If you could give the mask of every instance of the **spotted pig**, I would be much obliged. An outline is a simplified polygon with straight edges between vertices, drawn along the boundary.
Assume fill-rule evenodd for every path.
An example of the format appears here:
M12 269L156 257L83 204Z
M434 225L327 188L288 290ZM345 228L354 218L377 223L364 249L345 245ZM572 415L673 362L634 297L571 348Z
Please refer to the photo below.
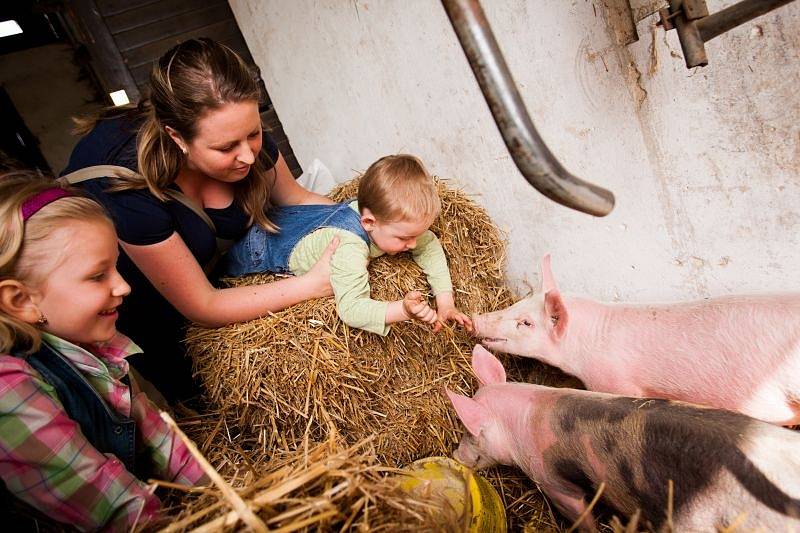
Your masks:
M800 433L731 412L660 399L631 398L572 389L561 389L529 384L507 383L503 365L490 353L478 345L473 351L472 367L483 385L472 398L446 391L458 415L467 429L454 457L472 468L483 468L497 463L518 466L532 479L570 521L578 520L602 484L601 503L625 519L640 511L640 523L658 530L671 520L674 531L713 531L738 523L739 530L800 531ZM579 525L583 530L596 530L595 520L590 511ZM670 480L673 485L672 514L668 517Z

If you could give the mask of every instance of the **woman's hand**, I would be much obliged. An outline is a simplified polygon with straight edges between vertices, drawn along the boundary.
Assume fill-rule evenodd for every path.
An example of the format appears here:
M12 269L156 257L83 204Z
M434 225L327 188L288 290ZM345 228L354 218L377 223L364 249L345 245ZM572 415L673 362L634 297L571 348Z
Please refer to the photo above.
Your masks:
M301 277L313 286L312 291L315 295L314 297L327 297L333 295L333 291L330 281L330 273L331 275L330 264L331 258L339 243L339 237L335 235L320 258L308 272Z
M437 317L436 313L428 304L420 291L410 291L404 296L403 303L403 309L407 316L411 319L435 325Z

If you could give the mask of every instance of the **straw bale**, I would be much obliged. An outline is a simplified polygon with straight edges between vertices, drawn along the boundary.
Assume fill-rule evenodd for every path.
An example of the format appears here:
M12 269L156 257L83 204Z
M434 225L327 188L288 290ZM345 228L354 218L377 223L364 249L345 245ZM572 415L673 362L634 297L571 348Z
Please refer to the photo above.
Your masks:
M375 446L380 460L398 466L425 456L449 453L457 441L461 428L442 392L444 386L468 394L476 384L469 367L469 355L475 341L460 329L448 328L436 335L427 325L410 322L394 325L387 338L348 327L338 319L333 298L306 302L263 318L217 329L191 328L186 339L197 370L207 390L211 404L235 419L239 427L256 435L264 446L288 448L307 434L316 442L327 440L329 423L334 423L351 445L377 432ZM467 312L483 312L507 306L513 299L503 280L504 247L501 238L485 212L463 194L438 182L444 210L432 229L440 237L450 265L458 307ZM370 262L370 275L373 297L385 300L398 300L410 289L428 289L423 272L408 256L383 257ZM275 278L270 274L247 277L232 283L260 283ZM336 192L336 199L354 196L356 182L352 182Z

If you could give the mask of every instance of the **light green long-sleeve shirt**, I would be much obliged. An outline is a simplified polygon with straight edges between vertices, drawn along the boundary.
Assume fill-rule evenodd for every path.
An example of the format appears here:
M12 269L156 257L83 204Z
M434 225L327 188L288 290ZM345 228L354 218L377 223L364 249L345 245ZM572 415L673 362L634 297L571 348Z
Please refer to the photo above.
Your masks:
M390 329L385 320L388 302L371 299L367 267L369 260L385 254L372 243L368 246L360 237L349 231L336 228L321 228L302 238L291 252L288 266L294 275L301 275L308 271L318 260L335 235L339 236L340 242L331 259L331 282L340 318L350 326L386 336ZM439 240L429 229L418 238L412 257L425 273L434 295L452 291L452 284L444 252ZM353 201L348 205L359 213L357 202Z

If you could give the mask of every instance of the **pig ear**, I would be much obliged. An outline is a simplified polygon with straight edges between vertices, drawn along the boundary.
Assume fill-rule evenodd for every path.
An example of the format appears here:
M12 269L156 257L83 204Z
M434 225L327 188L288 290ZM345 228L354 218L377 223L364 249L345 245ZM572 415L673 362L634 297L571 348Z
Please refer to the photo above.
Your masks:
M489 417L483 406L473 399L453 392L448 389L444 389L455 409L458 416L466 428L473 436L478 437L482 426Z
M486 385L491 384L506 383L506 374L501 362L491 353L482 346L476 343L472 353L472 366L475 373L481 382Z
M565 334L568 323L569 316L566 306L562 297L557 289L549 290L545 295L545 310L546 314L549 319L547 326L556 340L561 340Z
M541 282L540 293L544 293L557 288L557 286L552 273L551 266L551 258L549 253L544 255L541 261Z

